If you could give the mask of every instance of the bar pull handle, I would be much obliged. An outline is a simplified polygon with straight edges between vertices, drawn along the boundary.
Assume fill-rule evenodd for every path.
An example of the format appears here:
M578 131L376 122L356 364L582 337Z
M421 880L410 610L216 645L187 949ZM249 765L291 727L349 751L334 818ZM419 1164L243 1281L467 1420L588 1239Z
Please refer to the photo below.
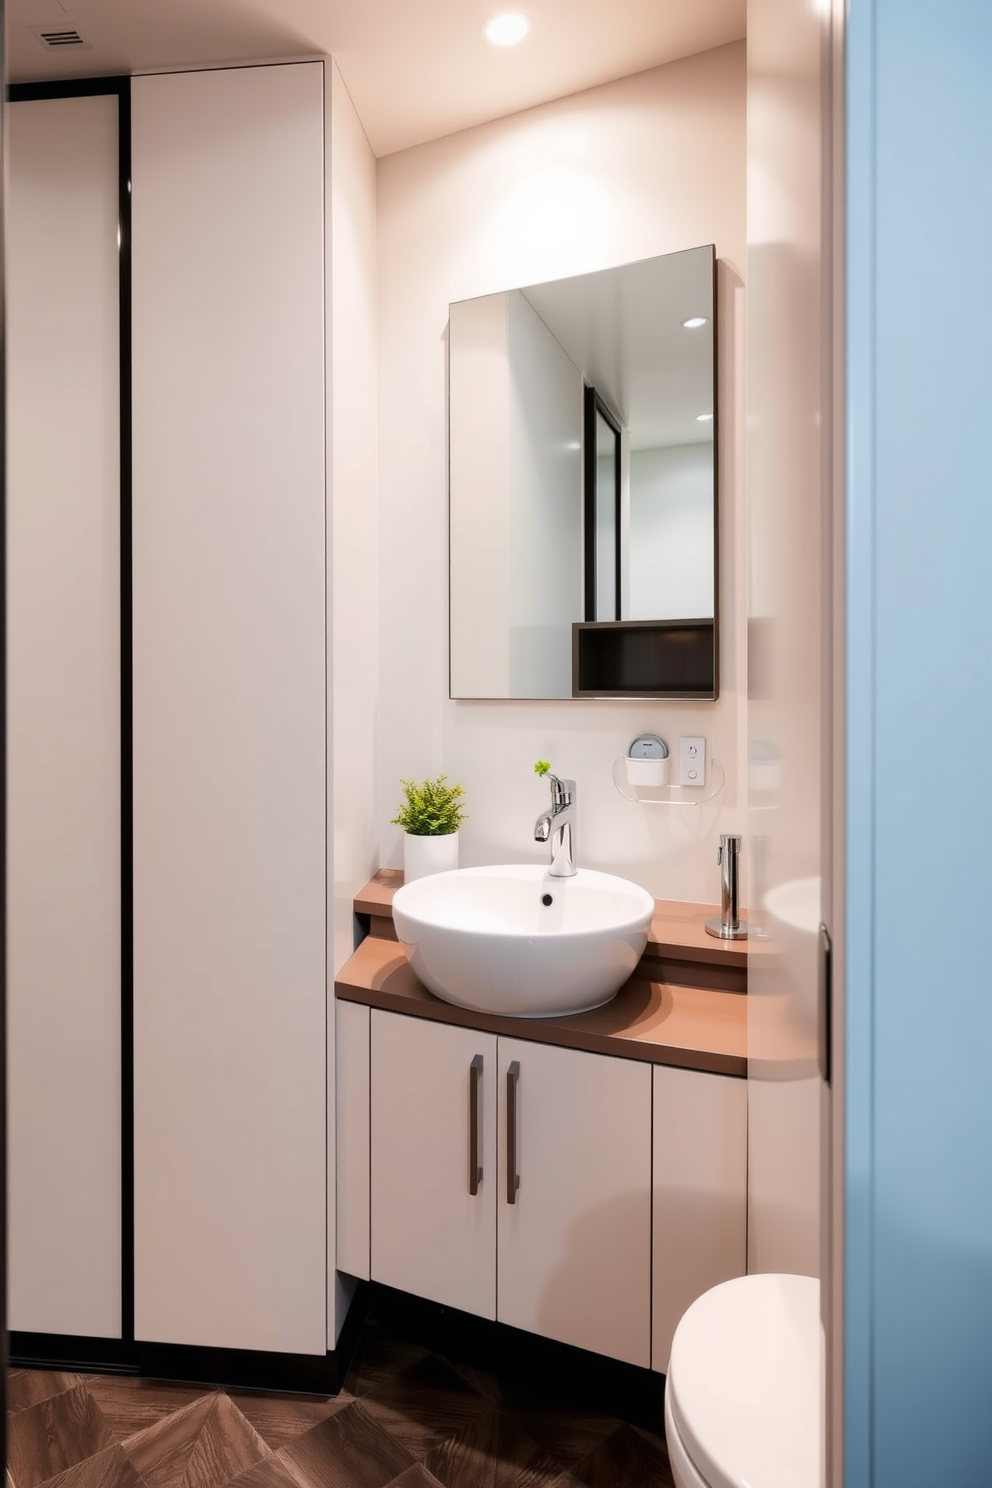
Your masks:
M506 1163L507 1188L506 1199L508 1204L515 1204L517 1191L520 1185L517 1156L517 1089L520 1072L519 1061L513 1061L508 1065L506 1090L507 1104L507 1140Z
M483 1056L477 1053L471 1061L469 1074L469 1191L472 1196L477 1195L483 1178L483 1169L480 1159L480 1135L481 1115L480 1110L484 1064Z
M831 937L824 923L820 923L818 935L818 1061L821 1078L829 1085L832 1079L832 995L833 989L832 966L832 948Z

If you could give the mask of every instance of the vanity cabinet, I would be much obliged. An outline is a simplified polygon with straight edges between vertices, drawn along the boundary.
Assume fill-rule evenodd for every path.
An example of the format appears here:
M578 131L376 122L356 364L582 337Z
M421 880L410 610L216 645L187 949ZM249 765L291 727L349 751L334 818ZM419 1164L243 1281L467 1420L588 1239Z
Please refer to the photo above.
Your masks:
M388 933L389 899L395 883L382 876L356 899L356 912L369 915L374 929L337 974L337 1245L341 1269L522 1330L660 1372L667 1371L673 1334L680 1317L703 1292L747 1270L747 1016L742 950L709 944L703 926L709 906L659 906L654 949L608 1007L584 1014L530 1020L468 1011L436 999L417 981L403 948Z
M554 1339L646 1367L650 1364L651 1270L651 1066L412 1018L375 1009L371 1016L371 1273L374 1280Z

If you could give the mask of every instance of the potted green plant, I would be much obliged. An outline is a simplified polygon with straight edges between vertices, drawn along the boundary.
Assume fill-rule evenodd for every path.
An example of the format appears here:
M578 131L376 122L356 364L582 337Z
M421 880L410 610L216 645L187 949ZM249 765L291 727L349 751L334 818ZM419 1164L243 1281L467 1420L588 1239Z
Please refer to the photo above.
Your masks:
M407 883L430 874L456 869L458 865L458 836L460 824L466 817L462 804L465 789L460 784L448 785L444 773L433 779L429 778L418 784L409 779L401 779L404 797L393 823L404 829L404 878Z

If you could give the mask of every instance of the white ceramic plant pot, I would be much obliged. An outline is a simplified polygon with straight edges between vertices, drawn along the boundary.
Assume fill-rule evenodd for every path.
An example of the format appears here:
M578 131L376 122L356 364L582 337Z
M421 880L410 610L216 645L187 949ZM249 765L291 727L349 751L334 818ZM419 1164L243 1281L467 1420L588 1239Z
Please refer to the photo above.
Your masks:
M422 836L409 833L404 833L404 881L408 883L432 874L458 869L458 844L459 832L438 836Z

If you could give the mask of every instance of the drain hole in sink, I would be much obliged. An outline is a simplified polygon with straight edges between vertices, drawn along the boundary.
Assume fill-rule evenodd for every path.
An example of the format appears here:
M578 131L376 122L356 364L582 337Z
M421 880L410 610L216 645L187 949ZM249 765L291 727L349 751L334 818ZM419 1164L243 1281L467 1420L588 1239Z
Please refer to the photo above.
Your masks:
M545 906L551 906L553 903L553 896L546 892L542 897L541 903Z

